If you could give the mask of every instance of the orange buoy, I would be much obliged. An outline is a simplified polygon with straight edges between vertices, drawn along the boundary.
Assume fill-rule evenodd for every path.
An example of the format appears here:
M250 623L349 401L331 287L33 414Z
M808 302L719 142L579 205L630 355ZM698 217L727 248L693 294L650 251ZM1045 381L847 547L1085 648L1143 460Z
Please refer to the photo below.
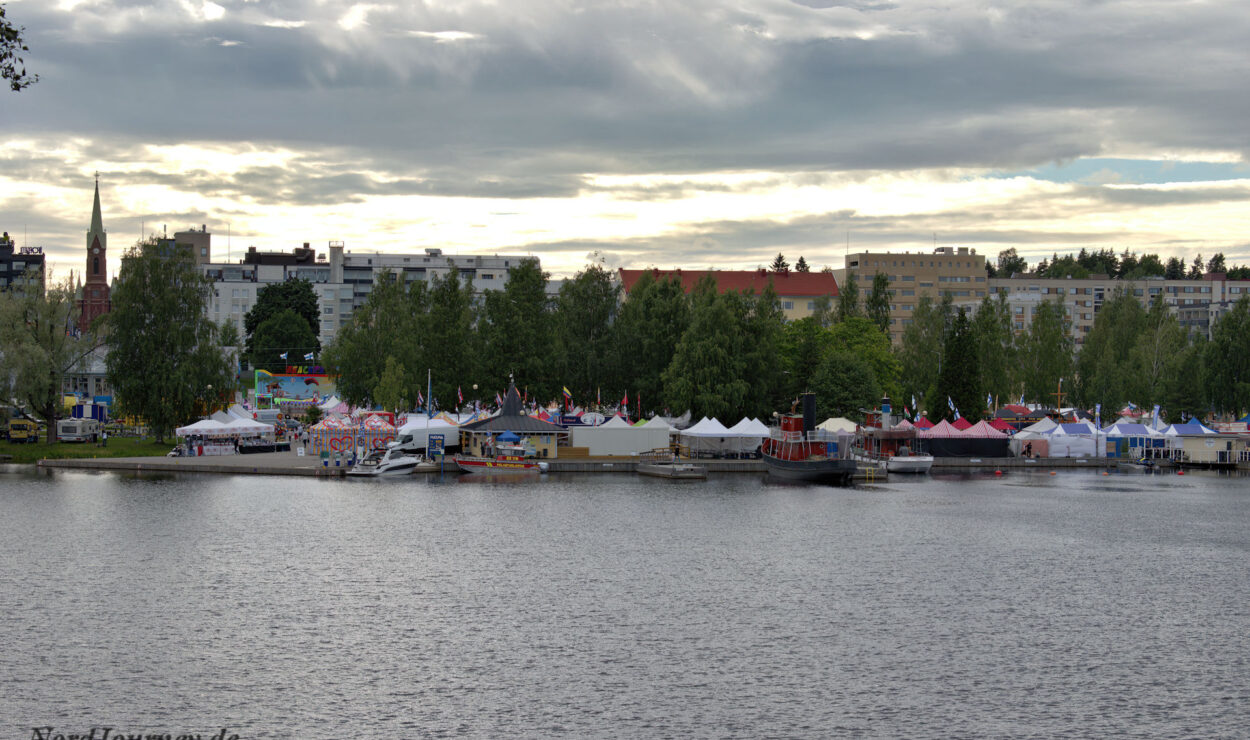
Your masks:
M1053 470L1048 473L1052 476L1054 476L1056 475L1056 471Z
M1185 474L1183 470L1178 470L1176 474L1179 476Z
M1106 471L1102 471L1102 475L1104 476L1108 476L1110 474Z

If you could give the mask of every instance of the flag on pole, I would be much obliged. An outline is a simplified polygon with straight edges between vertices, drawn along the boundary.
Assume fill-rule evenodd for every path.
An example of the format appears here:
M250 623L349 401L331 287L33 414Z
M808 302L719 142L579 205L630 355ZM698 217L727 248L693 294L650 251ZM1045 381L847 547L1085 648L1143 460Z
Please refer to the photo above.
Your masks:
M562 387L563 396L566 402L571 401L571 393L567 387Z
M457 393L458 403L463 403L463 397L460 386L458 386L457 389Z
M993 406L992 395L987 393L987 408L991 408L991 410Z
M954 420L957 420L956 421L960 419L960 415L958 409L954 409Z
M953 411L956 411L955 406L953 403L953 401L949 395L948 396L948 408Z
M1101 408L1101 403L1097 403L1095 409L1095 425L1101 429L1101 414L1100 416Z
M284 360L286 360L288 356L288 352L282 352L284 353L280 353L279 357Z
M596 392L596 405L602 405L601 402L601 398L600 394L601 390L598 386Z
M501 397L499 393L497 391L496 397L496 401L498 406L502 406L503 402Z
M912 394L911 399L911 407L914 408L918 408L914 394Z
M627 412L629 403L628 398L628 392L626 391L624 396L621 402L621 406L625 408Z
M307 361L310 361L314 359L314 353L310 352L305 354L303 359Z
M425 406L425 400L422 393L418 389L418 406Z

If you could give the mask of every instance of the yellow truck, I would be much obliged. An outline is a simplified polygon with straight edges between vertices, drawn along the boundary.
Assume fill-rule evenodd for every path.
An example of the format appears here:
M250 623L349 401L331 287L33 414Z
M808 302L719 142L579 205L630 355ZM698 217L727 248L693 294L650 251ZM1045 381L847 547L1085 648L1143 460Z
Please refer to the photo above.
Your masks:
M14 418L9 421L7 427L8 440L14 443L22 442L37 443L39 440L39 431L37 423L29 419L21 418Z

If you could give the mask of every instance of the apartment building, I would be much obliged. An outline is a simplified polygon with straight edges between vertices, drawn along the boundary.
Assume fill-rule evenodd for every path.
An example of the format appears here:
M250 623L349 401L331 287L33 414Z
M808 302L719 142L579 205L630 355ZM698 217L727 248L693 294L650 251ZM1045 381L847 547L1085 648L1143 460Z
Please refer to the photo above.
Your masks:
M255 303L260 290L266 285L296 279L308 279L319 299L321 314L319 338L323 346L331 342L339 329L349 322L355 309L363 305L379 276L385 273L400 275L408 282L432 280L436 276L443 277L454 268L471 280L476 294L480 296L485 290L502 290L507 283L509 270L530 257L523 255L446 255L439 249L427 249L421 254L392 254L346 250L343 241L330 241L326 252L319 253L307 243L288 252L249 250L239 262L201 264L202 271L216 283L208 305L209 316L216 322L232 321L243 334L245 315Z
M1080 345L1091 330L1102 304L1113 297L1118 289L1136 297L1146 308L1160 295L1177 316L1181 326L1192 332L1210 336L1211 327L1241 296L1250 295L1250 280L1228 280L1225 273L1210 273L1200 279L1168 280L1158 277L1135 280L1119 280L1104 275L1081 279L1065 278L1040 278L1032 274L990 279L988 283L991 294L1006 291L1014 328L1017 332L1027 331L1042 301L1060 302L1064 305L1075 342Z
M6 231L0 239L0 291L12 290L23 293L30 286L42 287L45 276L45 257L42 247L17 247Z
M647 270L637 269L618 269L618 279L623 289L621 299L625 299L645 272L650 272L656 281L675 276L680 282L688 295L704 276L710 274L716 279L718 291L722 294L729 291L745 292L752 291L759 295L771 281L786 320L794 320L810 316L815 312L818 300L826 297L836 306L839 294L839 287L836 279L832 273L812 272L752 270L748 271L719 270L711 271L674 269L670 270L652 269Z
M867 252L849 254L843 269L833 271L840 285L845 286L849 277L854 276L862 303L871 293L875 274L882 273L888 277L891 304L889 333L894 344L900 344L903 332L912 321L912 315L920 298L928 295L937 304L949 293L955 305L978 304L987 294L989 288L986 275L985 257L969 247L936 247L932 252L871 253Z

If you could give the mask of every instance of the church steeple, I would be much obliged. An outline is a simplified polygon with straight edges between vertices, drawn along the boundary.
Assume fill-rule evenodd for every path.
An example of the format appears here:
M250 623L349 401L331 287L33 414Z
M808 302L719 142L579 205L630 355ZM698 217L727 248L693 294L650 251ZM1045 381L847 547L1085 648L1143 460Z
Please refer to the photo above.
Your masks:
M91 220L90 229L90 233L97 233L102 234L104 231L102 223L102 219L99 190L99 180L98 173L96 173L95 182L95 189L93 210Z
M107 265L107 234L103 227L99 188L99 178L96 172L94 199L90 228L86 236L87 250L85 270L86 280L81 292L79 328L86 329L98 316L108 313L111 307Z

